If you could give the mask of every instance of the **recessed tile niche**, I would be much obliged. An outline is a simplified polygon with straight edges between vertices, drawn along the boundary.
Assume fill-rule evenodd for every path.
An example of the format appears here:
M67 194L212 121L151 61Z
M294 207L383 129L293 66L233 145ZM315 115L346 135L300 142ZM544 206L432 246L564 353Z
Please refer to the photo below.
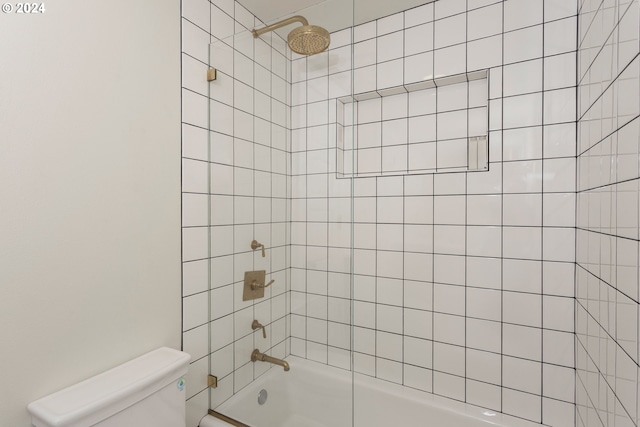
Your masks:
M343 97L337 100L337 176L342 178L471 171L488 171L488 70L462 74Z

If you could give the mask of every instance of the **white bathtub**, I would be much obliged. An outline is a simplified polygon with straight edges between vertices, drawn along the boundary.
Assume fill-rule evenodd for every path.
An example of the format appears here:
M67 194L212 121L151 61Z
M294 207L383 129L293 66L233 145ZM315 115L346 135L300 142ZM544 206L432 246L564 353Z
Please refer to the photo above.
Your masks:
M286 358L292 369L287 373L276 366L215 410L252 427L353 427L423 426L442 427L487 427L491 425L505 427L532 427L540 425L448 399L358 374L353 375L349 372L292 356ZM228 423L207 415L200 423L200 427L229 427ZM268 399L262 406L258 402L258 393L264 389L268 394Z

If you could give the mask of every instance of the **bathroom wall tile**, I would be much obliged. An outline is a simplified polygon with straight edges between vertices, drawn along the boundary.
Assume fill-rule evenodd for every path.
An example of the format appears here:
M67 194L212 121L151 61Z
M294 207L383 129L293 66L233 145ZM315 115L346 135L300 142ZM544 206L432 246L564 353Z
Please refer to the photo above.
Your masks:
M465 110L468 108L469 96L469 83L461 83L459 84L445 86L438 88L437 93L438 94L436 107L438 113L457 110Z
M359 25L354 27L354 43L355 43L375 37L377 33L376 21L372 21L367 23Z
M465 326L464 318L460 316L434 313L433 320L433 340L441 342L451 344L455 346L463 346L465 342L465 338L464 334Z
M573 366L574 360L574 336L572 333L560 332L549 330L545 330L543 333L543 362L568 367Z
M542 201L542 194L533 194L505 194L502 199L503 201L504 225L515 226L542 226L542 210L543 206Z
M355 69L354 71L354 93L363 93L375 90L376 88L376 69L375 65Z
M463 44L447 47L440 49L434 51L434 77L436 78L448 76L465 72L466 68L466 46Z
M182 102L182 112L183 122L200 127L205 128L208 126L206 113L207 109L206 105L207 101L206 97L198 93L193 92L183 88L182 93L183 104Z
M236 20L236 25L241 25L246 28L249 29L255 26L255 17L245 8L240 4L236 2L235 5L234 16L235 22Z
M506 355L537 361L541 361L541 337L542 333L541 329L524 326L505 324L503 326L503 353Z
M463 400L464 393L465 381L463 377L448 374L440 372L433 372L433 392L438 395L443 396L457 400Z
M539 259L541 255L542 235L542 229L539 227L505 227L503 235L503 244L504 256L509 258L526 259ZM521 242L528 242L528 244L523 246Z
M207 240L207 233L208 231L206 227L191 227L189 228L184 228L183 231L182 243L183 247L183 261L191 261L208 257Z
M433 42L434 30L434 24L430 22L408 28L404 32L404 56L406 57L420 53L433 50L434 46Z
M544 31L545 35L544 40L544 51L545 55L552 55L569 52L575 50L575 38L577 23L577 17L569 17L561 20L550 22L544 24Z
M376 340L376 354L380 357L391 360L398 361L402 361L402 351L403 347L401 335L393 334L379 331L375 333Z
M541 152L542 131L540 126L529 127L504 130L500 138L500 134L493 132L490 136L490 158L507 161L512 160L519 160L534 159L542 157Z
M469 0L468 5L468 10L473 10L480 7L487 6L493 3L493 1L491 0Z
M382 89L394 87L402 85L403 81L403 59L398 59L378 64L376 72L377 78L377 89Z
M467 202L466 223L469 225L500 225L501 221L503 198L497 195L472 195L467 197Z
M575 416L576 412L574 404L559 401L547 398L543 398L543 410L542 423L549 425L573 425L575 422Z
M376 358L376 377L386 381L392 382L398 384L402 384L403 370L403 365L398 362L389 360L382 358Z
M542 91L543 75L543 63L542 59L536 59L534 60L521 62L505 66L503 70L503 90L504 96L510 96Z
M467 334L466 347L487 351L500 353L501 351L502 333L501 324L498 322L468 318L466 320L466 330Z
M182 266L183 296L187 296L206 291L208 284L208 265L206 260L198 260L200 261L183 262Z
M396 32L403 29L404 23L404 13L397 13L377 20L377 36L379 37L389 33Z
M466 260L466 269L467 285L477 287L488 289L500 289L502 284L500 279L501 275L501 259L497 258L475 257L468 257Z
M542 39L543 25L536 25L536 26L525 28L510 32L504 34L504 60L506 64L535 59L543 56L543 44ZM521 1L517 3L525 3Z
M186 331L195 327L205 324L207 321L208 308L207 301L207 293L201 293L183 298L183 330Z
M467 256L490 257L499 257L501 254L501 231L499 227L479 226L469 226L467 229L467 242L466 246Z
M501 65L503 52L503 35L498 35L490 37L468 42L467 48L467 71L473 71L492 68Z
M503 384L506 387L538 395L542 394L542 363L505 356L502 357L502 374L504 379Z
M536 293L541 293L542 279L542 271L541 262L537 260L509 259L505 259L503 265L503 285L505 290L509 290Z
M186 53L204 63L207 63L209 51L210 35L205 29L199 27L195 24L188 20L183 18L181 21L182 23L182 52Z
M500 385L501 380L501 359L500 355L482 351L467 349L466 360L467 377L473 379L487 383Z
M542 161L520 161L516 162L504 162L503 167L504 193L539 193L542 189L542 182L541 178L542 166Z
M428 22L433 21L434 17L434 6L432 3L428 3L421 6L414 8L408 10L404 12L404 22L405 28L407 28L422 24Z
M544 158L564 157L575 156L575 144L567 144L566 141L574 141L576 138L576 126L570 123L566 124L562 124L549 126L544 126L543 133L544 136L543 143Z
M434 52L426 52L420 54L404 57L404 83L407 84L433 79L434 75Z
M554 124L558 123L571 122L575 121L575 88L567 88L569 89L564 89L549 91L545 92L544 109L544 115L543 120L544 124Z
M451 314L464 315L465 311L465 288L458 286L446 285L437 283L433 285L434 311Z
M534 94L530 94L511 97L504 99L504 126L506 129L530 126L537 126L542 124L542 115L543 113L542 96L539 92Z
M185 193L182 197L182 226L204 226L208 225L207 212L207 204L209 203L208 196L203 194L197 194Z
M208 144L207 130L198 127L183 123L182 126L182 157L200 160L208 160Z
M541 24L543 20L543 0L534 0L532 1L520 0L509 1L504 3L504 11L505 31L517 30L523 28Z
M568 53L546 57L544 61L544 88L547 90L557 89L569 87L575 85L576 64L576 56L575 52Z
M378 63L400 58L401 58L404 50L404 36L403 31L397 31L383 36L379 36L376 40L377 52L376 59Z
M466 42L466 21L467 19L465 14L459 14L435 21L434 26L434 48L437 49L446 47Z
M207 65L186 54L182 54L183 71L182 76L182 87L189 89L189 90L206 96L208 91L207 82L200 78L205 72L206 74Z
M576 15L578 10L578 2L575 0L564 0L560 1L546 0L544 2L544 17L545 21L550 21L567 17Z
M466 294L466 315L470 317L497 321L501 321L502 294L497 290L473 288L468 288Z
M544 200L543 205L544 209L543 218L544 225L557 226L571 226L575 220L575 194L571 193L553 193L551 194L544 194L543 199Z
M405 386L413 388L427 392L432 392L433 375L432 370L428 369L420 368L415 366L409 365L405 365L404 370L404 384Z
M377 43L376 39L371 39L365 41L354 44L353 51L354 58L353 62L355 68L360 68L366 66L371 65L376 63L377 47Z
M538 396L509 389L503 389L503 412L507 414L517 415L518 416L534 422L541 422L541 411L542 401L540 396Z
M543 259L548 260L570 262L575 259L575 230L570 228L545 228L543 235L544 242L543 247Z
M465 12L466 5L466 1L456 0L441 0L440 3L435 2L435 16L434 14L436 20L444 18L461 13Z
M489 409L499 411L501 407L501 388L497 386L467 379L466 382L466 398L469 403Z
M467 40L471 41L495 35L501 32L503 19L502 15L503 9L501 4L494 4L487 7L483 7L469 11L467 15L468 22L467 25Z
M438 343L434 343L433 353L434 361L433 359L434 370L461 376L464 375L465 366L464 365L464 347L460 347L456 346Z

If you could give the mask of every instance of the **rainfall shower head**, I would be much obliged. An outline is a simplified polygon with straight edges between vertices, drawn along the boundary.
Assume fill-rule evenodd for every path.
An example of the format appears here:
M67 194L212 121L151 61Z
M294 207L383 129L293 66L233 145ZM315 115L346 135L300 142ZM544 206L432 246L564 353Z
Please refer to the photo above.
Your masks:
M256 38L265 33L277 29L295 22L299 22L303 24L301 27L296 28L289 33L288 38L288 44L291 50L299 54L306 55L312 55L320 53L326 50L330 43L330 36L328 31L321 27L313 25L309 25L308 21L303 17L298 15L281 21L258 30L252 30L252 35Z

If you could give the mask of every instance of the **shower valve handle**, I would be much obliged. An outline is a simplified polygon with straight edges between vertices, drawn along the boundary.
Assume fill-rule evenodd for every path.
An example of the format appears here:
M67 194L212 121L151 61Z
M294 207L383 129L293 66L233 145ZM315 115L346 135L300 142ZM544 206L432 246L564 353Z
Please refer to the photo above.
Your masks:
M251 327L253 330L261 328L263 333L263 338L265 339L267 338L266 334L266 330L265 327L256 320L254 319L251 325Z
M275 281L276 280L272 280L266 284L264 284L258 283L255 279L251 284L251 289L254 290L262 288L263 289L268 287L272 285Z
M264 259L265 255L265 249L264 245L260 243L256 240L253 240L251 243L251 249L254 250L259 249L257 248L262 248L262 256Z

